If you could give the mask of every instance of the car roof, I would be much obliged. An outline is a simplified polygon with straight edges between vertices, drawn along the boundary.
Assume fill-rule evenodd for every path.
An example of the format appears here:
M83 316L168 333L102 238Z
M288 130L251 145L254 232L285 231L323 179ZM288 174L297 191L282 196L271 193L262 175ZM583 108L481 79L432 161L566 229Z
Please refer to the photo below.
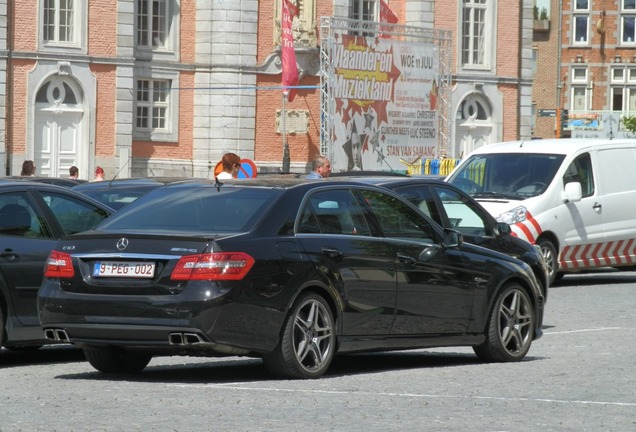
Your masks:
M365 176L349 176L345 178L340 178L337 180L344 180L357 182L374 185L389 186L393 187L401 185L408 185L417 182L420 184L426 183L427 184L440 184L449 185L444 180L445 176L437 175L398 176L385 176L379 175L369 176L363 175ZM331 181L331 177L327 180Z
M149 187L157 187L170 184L182 182L202 182L209 181L209 179L188 177L134 177L132 178L117 178L109 180L89 182L74 187L74 189L81 190L107 189L114 188Z
M71 188L48 183L24 180L23 181L0 178L0 191L6 190L10 191L33 190L55 192L61 193L91 204L112 213L116 211L107 205L96 200L90 197L75 191Z
M0 177L0 181L33 182L57 185L67 187L72 187L86 182L86 180L74 179L59 178L55 177L31 176L7 176L5 177Z
M555 154L569 154L574 153L582 149L589 148L601 145L623 145L636 146L636 140L632 139L619 139L613 140L588 138L590 139L552 139L530 140L511 141L489 144L476 149L469 155L478 154L503 153L532 153Z
M310 188L323 186L340 184L345 185L359 185L362 183L354 180L348 177L320 179L318 180L312 179L300 178L294 175L278 174L254 178L238 179L231 179L219 181L204 179L190 179L189 181L173 182L160 186L161 189L176 189L206 187L242 187L265 188L287 189L299 187L303 187ZM368 182L365 186L377 187L374 183ZM72 189L80 189L78 187Z

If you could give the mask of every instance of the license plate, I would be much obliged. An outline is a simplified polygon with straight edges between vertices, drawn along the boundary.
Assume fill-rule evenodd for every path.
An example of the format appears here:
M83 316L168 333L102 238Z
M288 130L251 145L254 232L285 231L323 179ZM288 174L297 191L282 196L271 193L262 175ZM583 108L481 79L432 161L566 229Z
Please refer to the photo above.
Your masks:
M94 263L93 276L96 277L117 277L140 278L153 278L155 271L155 262L145 262L141 263L137 262L117 262L104 261Z

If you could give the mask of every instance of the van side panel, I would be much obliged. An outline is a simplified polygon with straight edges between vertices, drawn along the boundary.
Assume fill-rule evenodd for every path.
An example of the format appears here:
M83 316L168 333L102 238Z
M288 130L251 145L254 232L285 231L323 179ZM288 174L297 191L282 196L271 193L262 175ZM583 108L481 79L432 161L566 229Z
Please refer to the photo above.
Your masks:
M596 159L599 176L598 186L603 198L603 210L605 241L613 244L612 252L609 256L608 265L636 264L636 147L599 149Z

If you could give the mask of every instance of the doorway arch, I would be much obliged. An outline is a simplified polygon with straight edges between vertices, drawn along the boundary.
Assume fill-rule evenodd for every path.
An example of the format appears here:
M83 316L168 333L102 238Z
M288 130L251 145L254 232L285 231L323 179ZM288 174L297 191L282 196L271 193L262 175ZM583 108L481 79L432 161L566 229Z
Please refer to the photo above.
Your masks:
M492 113L492 107L488 100L480 93L473 93L468 95L459 103L455 117L455 148L458 149L459 159L463 158L476 149L492 142L492 136L494 132Z
M83 95L81 88L74 79L65 76L53 75L44 82L37 91L35 96L33 158L37 168L38 175L53 177L60 177L67 176L71 166L83 166L82 162L86 159L86 148L82 144L84 114Z

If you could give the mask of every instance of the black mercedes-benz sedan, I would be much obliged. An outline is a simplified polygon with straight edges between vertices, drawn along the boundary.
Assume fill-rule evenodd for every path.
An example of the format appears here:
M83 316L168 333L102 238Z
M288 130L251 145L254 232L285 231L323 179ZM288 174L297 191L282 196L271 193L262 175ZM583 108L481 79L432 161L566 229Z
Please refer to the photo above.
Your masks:
M92 366L105 373L130 373L142 371L155 355L260 356L269 371L283 377L316 378L324 374L336 353L459 345L473 347L476 354L485 361L520 361L542 332L543 298L540 286L528 264L511 256L463 242L460 232L442 228L400 195L380 187L347 181L330 182L272 177L219 183L180 183L157 188L126 206L91 231L63 238L51 253L38 299L39 315L46 338L68 341L82 348Z
M42 283L44 266L58 239L62 236L90 229L114 212L109 207L78 193L72 192L69 188L25 180L17 181L4 178L0 180L0 346L11 348L36 347L53 341L44 340L37 313L37 293Z

